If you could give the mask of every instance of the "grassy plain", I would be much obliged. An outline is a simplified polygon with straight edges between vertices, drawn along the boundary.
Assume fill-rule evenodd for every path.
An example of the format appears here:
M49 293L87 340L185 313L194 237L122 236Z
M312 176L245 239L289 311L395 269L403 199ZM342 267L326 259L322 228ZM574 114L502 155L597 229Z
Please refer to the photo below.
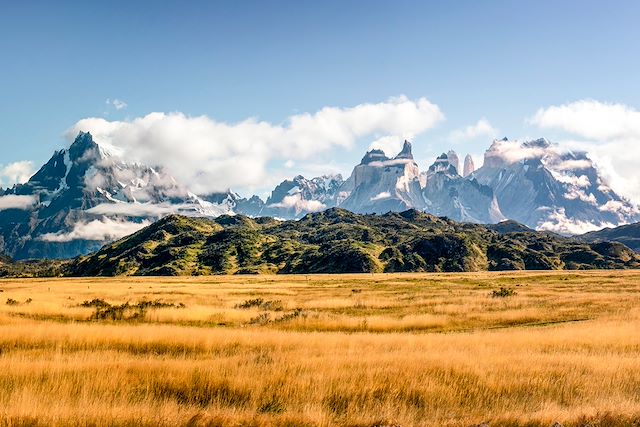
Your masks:
M640 271L599 271L595 272L553 272L307 276L234 276L166 278L7 280L0 283L0 425L59 425L324 426L340 425L459 426L550 426L556 421L565 426L640 426ZM515 296L491 297L500 287L515 291Z

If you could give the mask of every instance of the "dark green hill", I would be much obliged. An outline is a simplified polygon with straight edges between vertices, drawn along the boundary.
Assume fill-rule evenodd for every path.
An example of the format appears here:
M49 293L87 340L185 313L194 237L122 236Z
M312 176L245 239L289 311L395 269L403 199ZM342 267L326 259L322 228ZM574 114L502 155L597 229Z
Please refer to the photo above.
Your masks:
M335 208L306 216L298 221L279 221L268 218L253 219L242 216L224 216L214 219L189 218L175 215L169 216L134 234L104 247L92 255L76 259L67 265L65 274L79 276L144 275L191 275L214 274L409 272L535 269L551 269L636 268L640 266L640 257L620 243L587 243L546 233L494 230L487 226L459 223L413 210L382 215L362 215Z
M607 241L613 241L622 243L636 252L640 252L640 223L634 223L613 228L606 228L598 231L587 233L581 236L580 239L588 242Z
M512 220L507 220L494 224L488 224L487 228L500 233L503 234L517 232L533 232L536 231L522 224Z

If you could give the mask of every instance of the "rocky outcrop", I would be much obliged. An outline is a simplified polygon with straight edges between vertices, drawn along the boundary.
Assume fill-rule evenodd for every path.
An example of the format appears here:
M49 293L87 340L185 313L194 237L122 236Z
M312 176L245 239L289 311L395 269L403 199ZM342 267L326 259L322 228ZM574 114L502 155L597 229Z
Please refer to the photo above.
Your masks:
M479 223L494 223L505 219L501 212L491 187L480 184L474 179L467 179L459 175L454 165L450 163L451 157L447 154L441 154L429 168L423 193L426 203L425 211L438 216L445 216L457 221Z
M465 157L464 162L464 166L463 177L467 177L472 174L475 170L475 167L472 156L468 154Z
M449 164L455 168L457 174L461 174L460 163L459 157L458 156L456 152L452 150L451 150L447 152L447 158L449 162Z

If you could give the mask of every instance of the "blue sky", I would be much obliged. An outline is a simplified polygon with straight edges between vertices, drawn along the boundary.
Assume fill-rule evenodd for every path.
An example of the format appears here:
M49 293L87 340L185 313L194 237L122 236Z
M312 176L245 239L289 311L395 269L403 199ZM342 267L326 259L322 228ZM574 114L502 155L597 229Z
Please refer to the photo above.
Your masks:
M52 151L68 143L62 135L78 121L97 116L109 121L130 121L153 112L179 112L188 117L206 115L214 121L236 123L252 117L279 125L293 115L315 112L327 106L346 108L367 103L380 103L404 94L410 101L425 98L440 109L445 118L414 138L415 155L425 163L433 156L452 147L460 153L481 154L493 138L486 133L454 140L453 135L485 118L500 136L515 138L542 136L563 141L577 139L563 124L541 128L526 121L540 109L586 100L624 105L633 114L640 105L640 25L640 1L467 1L445 2L409 1L351 1L105 2L3 2L0 17L0 145L3 149L2 165L29 159L37 166L50 157ZM355 164L377 135L360 137L355 144L330 148L317 154L316 163L333 163L336 170ZM310 163L309 155L296 161L280 156L268 162L278 179L286 173L281 165ZM127 104L119 110L109 101L116 99ZM290 173L310 172L292 166ZM594 135L586 134L578 138L592 141ZM259 190L260 184L244 186Z

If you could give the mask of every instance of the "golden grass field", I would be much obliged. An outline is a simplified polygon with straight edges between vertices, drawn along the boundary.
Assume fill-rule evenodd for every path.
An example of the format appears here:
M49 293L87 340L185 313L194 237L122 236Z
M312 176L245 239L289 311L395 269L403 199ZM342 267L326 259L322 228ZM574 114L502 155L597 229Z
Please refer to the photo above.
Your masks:
M0 282L0 425L259 426L375 426L382 425L415 426L550 426L557 421L564 426L640 426L640 271L601 272L562 272L300 276L7 280ZM123 308L111 318L102 308L82 307L81 303L99 298L113 305L158 300L175 306L143 309ZM502 286L517 293L500 299L489 295Z

